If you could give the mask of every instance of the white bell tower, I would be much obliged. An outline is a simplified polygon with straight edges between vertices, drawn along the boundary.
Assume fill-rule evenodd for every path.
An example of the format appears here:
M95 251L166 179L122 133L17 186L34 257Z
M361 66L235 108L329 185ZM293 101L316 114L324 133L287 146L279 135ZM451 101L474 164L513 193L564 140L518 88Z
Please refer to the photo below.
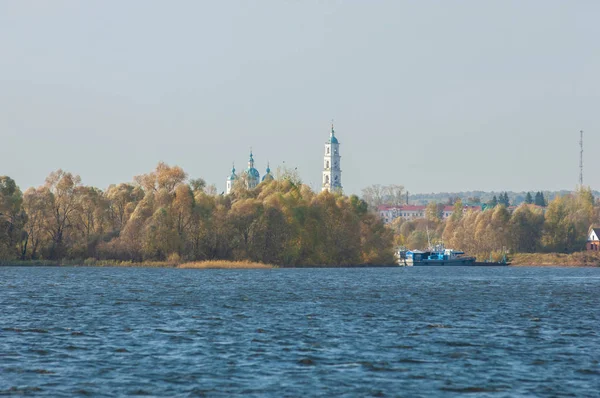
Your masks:
M226 194L230 194L233 188L234 183L237 178L235 166L233 164L230 176L227 178L226 185Z
M340 159L341 157L339 153L339 143L335 135L334 127L332 122L330 137L329 140L325 143L324 166L323 170L322 191L338 192L337 191L342 191L341 178Z

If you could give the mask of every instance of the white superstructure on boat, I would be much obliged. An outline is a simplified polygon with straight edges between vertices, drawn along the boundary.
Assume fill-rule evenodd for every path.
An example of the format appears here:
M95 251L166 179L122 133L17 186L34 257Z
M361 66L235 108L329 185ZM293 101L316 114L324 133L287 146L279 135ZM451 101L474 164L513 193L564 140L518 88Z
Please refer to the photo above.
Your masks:
M426 251L414 250L399 250L398 255L399 265L406 266L441 266L464 265L472 265L475 261L475 257L464 256L464 252L459 250L447 249L441 244L433 247Z

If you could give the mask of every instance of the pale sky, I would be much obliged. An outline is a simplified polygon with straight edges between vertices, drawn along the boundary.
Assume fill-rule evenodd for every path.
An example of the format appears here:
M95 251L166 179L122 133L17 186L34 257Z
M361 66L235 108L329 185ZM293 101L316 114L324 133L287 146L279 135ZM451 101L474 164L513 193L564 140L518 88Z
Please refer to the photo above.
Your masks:
M84 184L105 188L112 183L131 181L134 175L150 172L159 161L181 166L193 178L202 177L223 192L232 161L238 170L245 169L250 146L261 174L270 160L272 170L282 163L296 168L304 181L320 191L323 146L334 118L342 159L342 180L346 193L356 193L369 184L402 184L412 193L469 190L550 190L575 188L579 173L579 129L585 130L584 183L600 190L600 158L595 154L600 145L600 1L509 0L487 1L240 1L56 0L50 1L0 0L0 175L12 176L23 189L42 184L48 173L59 168L81 175Z

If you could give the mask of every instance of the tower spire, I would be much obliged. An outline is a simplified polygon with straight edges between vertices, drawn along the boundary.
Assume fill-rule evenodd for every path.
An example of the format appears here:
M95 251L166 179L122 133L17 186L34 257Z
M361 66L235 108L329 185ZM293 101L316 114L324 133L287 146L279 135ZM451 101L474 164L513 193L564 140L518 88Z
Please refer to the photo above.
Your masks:
M253 156L252 147L250 147L250 151L248 165L251 168L255 167L254 166L254 161Z

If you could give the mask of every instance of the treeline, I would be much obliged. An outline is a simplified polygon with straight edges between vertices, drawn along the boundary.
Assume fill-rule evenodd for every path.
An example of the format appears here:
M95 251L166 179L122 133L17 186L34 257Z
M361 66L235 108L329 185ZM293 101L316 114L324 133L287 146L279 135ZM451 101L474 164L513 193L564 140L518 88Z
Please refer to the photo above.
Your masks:
M541 197L543 197L546 204L558 196L564 196L570 194L570 191L562 190L560 191L545 191L515 192L511 191L501 192L472 191L460 192L427 193L421 194L410 194L408 198L410 204L420 204L424 205L430 202L434 201L438 203L446 203L450 200L453 202L459 199L464 203L478 203L487 204L494 201L494 197L496 197L496 202L500 202L500 196L506 195L510 205L518 206L523 203L536 203L541 206ZM592 190L592 194L596 197L600 196L600 192Z
M405 190L404 186L395 184L389 185L373 184L362 189L362 199L366 201L371 210L376 210L380 205L395 206L399 206L409 204L427 205L429 203L434 202L440 205L453 205L455 202L460 201L465 204L474 205L484 205L487 207L494 207L499 204L507 207L522 204L520 203L534 204L541 206L547 206L547 198L553 198L566 195L570 192L564 191L546 193L539 191L534 193L530 192L515 193L506 191L501 193L477 191L453 193L410 194Z
M504 251L516 253L552 252L569 253L584 250L589 227L598 222L599 207L595 207L594 197L589 189L584 188L575 193L556 197L544 208L531 204L522 204L511 213L502 203L485 211L476 211L470 210L463 213L463 204L459 201L454 204L454 213L446 220L442 222L435 212L427 212L427 219L408 221L397 219L390 226L395 231L396 245L416 249L426 249L429 243L445 242L446 247L460 249L481 259L498 256Z
M517 202L512 202L507 192L501 193L499 196L493 195L492 199L485 203L487 207L494 207L498 205L502 205L506 207L514 206L523 203L530 204L534 204L537 206L545 207L548 204L545 197L543 192L539 191L535 193L535 199L531 192L526 192L525 199ZM473 198L468 198L467 200L469 204L478 204L482 202L478 196ZM461 199L459 198L450 198L449 200L450 204L452 204Z
M287 178L285 173L281 179L261 183L256 189L250 190L237 183L231 195L218 195L201 180L189 180L181 168L160 163L153 172L135 178L133 182L112 185L105 190L83 185L79 176L60 170L51 173L43 186L28 189L23 193L10 177L0 177L0 260L82 260L89 259L131 261L154 261L249 260L288 266L303 265L388 264L393 262L393 234L375 215L367 211L367 204L357 197L314 192L295 178Z

